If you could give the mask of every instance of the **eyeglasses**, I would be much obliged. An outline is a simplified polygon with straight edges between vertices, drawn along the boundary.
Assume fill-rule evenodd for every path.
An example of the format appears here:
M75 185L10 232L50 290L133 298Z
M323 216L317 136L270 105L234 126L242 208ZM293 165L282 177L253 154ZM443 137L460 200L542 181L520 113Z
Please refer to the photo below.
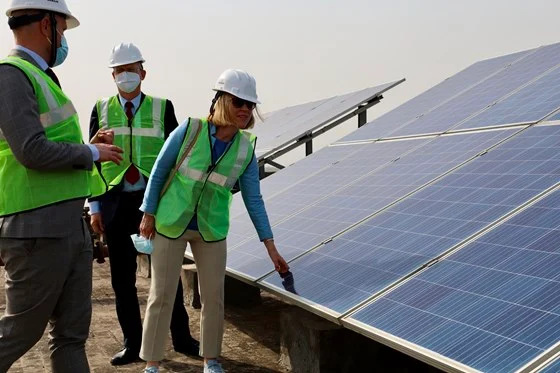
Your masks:
M254 109L256 105L256 104L250 101L242 99L238 97L234 96L232 96L232 103L235 108L241 108L245 105L250 110Z

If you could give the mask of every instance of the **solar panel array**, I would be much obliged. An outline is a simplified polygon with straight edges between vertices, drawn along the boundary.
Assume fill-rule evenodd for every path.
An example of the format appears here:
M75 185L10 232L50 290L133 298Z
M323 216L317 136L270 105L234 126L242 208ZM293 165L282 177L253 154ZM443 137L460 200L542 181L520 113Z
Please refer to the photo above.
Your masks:
M294 142L306 134L330 123L362 105L380 97L384 93L403 82L405 79L393 82L317 101L285 108L265 115L265 121L257 124L252 132L258 137L258 146L256 152L258 159L265 158L285 146Z
M560 351L560 156L560 125L546 121L560 120L560 88L560 43L489 60L481 61L326 148L262 181L262 191L278 247L291 266L290 273L282 277L274 272L266 252L255 233L239 195L235 198L228 244L228 274L278 294L315 313L448 371L479 371L498 372L531 371ZM558 371L557 361L543 371Z

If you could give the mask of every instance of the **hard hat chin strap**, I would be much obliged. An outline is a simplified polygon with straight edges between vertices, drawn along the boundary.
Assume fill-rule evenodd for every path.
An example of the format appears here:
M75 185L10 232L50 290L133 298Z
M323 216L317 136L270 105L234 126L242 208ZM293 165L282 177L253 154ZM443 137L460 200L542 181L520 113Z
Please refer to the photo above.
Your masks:
M49 67L53 67L55 63L56 59L57 51L57 23L54 12L49 12L49 17L51 24L52 31L51 32L51 51L50 58L48 62Z
M217 91L214 98L213 97L212 103L210 109L210 114L213 115L215 111L215 105L217 101L224 93L223 91Z

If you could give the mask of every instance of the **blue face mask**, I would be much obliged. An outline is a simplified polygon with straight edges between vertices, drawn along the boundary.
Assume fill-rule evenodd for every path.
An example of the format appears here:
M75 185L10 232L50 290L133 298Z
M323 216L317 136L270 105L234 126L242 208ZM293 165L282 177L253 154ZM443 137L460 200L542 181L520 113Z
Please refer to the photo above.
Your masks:
M69 50L69 48L66 39L64 35L62 35L61 40L61 46L57 48L56 55L56 59L53 65L53 67L59 66L60 65L64 62L67 57Z

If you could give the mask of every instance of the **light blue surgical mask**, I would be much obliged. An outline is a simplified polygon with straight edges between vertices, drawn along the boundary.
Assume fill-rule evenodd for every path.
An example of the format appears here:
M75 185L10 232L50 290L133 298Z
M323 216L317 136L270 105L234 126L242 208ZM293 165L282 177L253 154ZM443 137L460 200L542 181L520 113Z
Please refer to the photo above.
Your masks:
M53 65L53 67L59 66L60 65L64 62L68 55L69 49L67 42L67 41L64 35L61 35L61 46L57 48L56 55L56 59Z

